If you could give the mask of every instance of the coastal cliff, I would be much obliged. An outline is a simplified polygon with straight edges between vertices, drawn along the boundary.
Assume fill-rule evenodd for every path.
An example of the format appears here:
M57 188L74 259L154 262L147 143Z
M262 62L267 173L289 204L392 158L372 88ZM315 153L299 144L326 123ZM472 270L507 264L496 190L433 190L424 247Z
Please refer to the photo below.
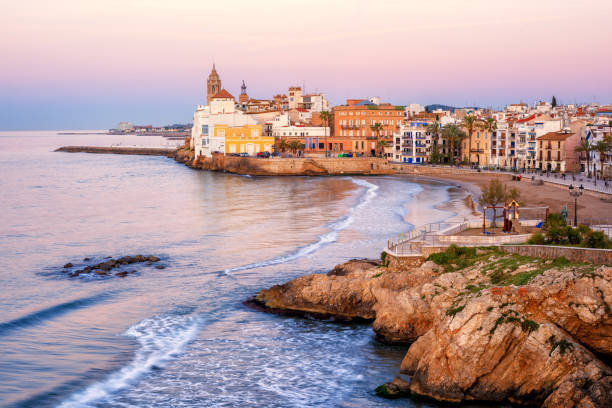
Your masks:
M570 263L564 259L548 260L503 253L496 250L461 249L457 252L438 254L423 265L407 270L385 268L375 261L354 260L338 266L326 275L308 275L260 292L250 302L270 311L332 317L344 320L363 319L371 321L377 338L388 343L411 344L401 364L401 373L410 376L409 393L433 398L441 401L458 402L471 400L507 402L544 407L612 407L612 370L608 364L612 355L612 267Z

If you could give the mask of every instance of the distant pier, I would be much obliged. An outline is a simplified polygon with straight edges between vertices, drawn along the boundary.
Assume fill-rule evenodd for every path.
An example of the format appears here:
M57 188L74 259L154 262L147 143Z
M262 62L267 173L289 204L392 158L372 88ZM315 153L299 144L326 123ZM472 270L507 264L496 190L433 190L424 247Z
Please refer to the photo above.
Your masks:
M165 156L174 157L177 151L175 148L155 148L133 147L107 147L85 146L64 146L66 147L61 147L55 150L57 152L82 153L114 154L137 155Z

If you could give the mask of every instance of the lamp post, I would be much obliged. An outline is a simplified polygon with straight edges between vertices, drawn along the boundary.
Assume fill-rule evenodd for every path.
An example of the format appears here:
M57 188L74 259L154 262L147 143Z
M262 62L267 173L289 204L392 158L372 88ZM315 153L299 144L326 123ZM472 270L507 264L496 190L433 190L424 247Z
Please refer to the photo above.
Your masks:
M581 196L583 193L583 189L584 189L582 185L581 184L579 188L573 188L575 187L571 184L570 183L569 190L570 196L574 198L574 205L575 203L574 210L574 227L577 227L577 198Z

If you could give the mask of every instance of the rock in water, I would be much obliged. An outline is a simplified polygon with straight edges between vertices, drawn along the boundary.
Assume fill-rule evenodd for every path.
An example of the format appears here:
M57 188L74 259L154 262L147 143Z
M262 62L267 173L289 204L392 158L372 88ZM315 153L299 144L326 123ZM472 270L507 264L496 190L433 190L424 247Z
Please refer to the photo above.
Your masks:
M401 378L402 377L397 376L392 382L384 384L376 388L376 393L380 396L386 398L393 399L410 396L410 392L409 383Z

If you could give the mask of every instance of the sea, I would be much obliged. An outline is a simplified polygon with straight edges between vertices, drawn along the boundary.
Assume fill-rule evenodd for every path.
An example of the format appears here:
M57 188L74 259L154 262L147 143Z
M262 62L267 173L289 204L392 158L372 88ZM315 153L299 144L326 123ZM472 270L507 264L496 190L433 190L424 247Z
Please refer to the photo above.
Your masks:
M383 399L375 395L375 387L396 377L407 347L379 344L369 324L347 324L269 314L247 308L242 302L261 290L305 274L326 273L335 265L354 258L378 258L388 239L427 223L459 216L465 191L450 183L405 177L253 177L193 170L166 157L54 152L57 147L71 145L172 147L180 142L153 137L82 132L70 134L52 131L0 132L0 407L439 407L434 403ZM136 271L124 277L87 274L70 278L70 271L114 257L143 254L162 258L157 264L130 264L125 269Z

